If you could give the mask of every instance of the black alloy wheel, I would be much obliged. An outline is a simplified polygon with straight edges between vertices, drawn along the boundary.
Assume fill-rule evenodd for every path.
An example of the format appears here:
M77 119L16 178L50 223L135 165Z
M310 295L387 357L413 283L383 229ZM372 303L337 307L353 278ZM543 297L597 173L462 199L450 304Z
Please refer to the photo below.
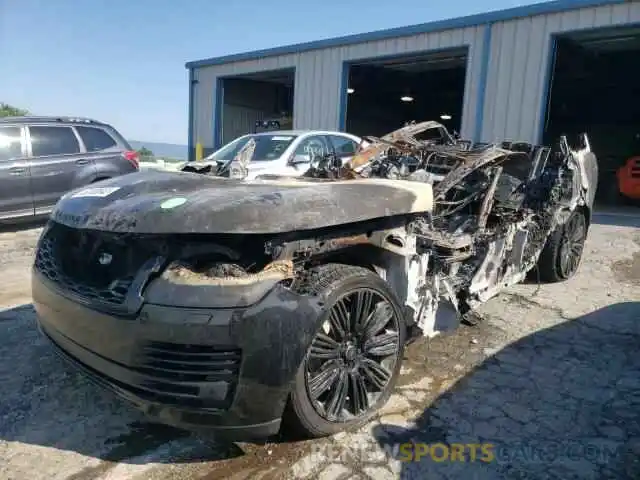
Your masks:
M588 231L587 217L582 209L578 209L570 214L566 222L557 226L550 234L540 255L535 269L531 273L530 278L545 282L554 283L568 280L576 273L580 264Z
M314 267L307 272L304 283L298 290L317 299L325 306L297 371L282 419L284 432L305 438L318 438L359 427L367 423L390 398L400 373L407 337L406 314L395 292L388 283L372 270L362 267L336 263L330 263Z
M587 227L584 215L580 214L573 214L565 226L561 238L558 258L560 274L563 278L567 279L573 276L576 272L580 263L585 244Z
M368 413L389 386L401 349L399 330L401 323L397 312L387 298L372 289L361 288L341 295L330 309L328 318L314 339L305 366L306 385L310 401L318 415L329 422L338 423L352 421Z

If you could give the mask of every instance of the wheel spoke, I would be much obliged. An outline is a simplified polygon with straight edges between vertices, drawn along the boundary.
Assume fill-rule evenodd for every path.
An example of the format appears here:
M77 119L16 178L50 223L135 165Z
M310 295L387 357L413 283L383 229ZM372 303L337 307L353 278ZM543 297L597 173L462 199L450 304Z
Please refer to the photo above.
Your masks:
M567 252L562 256L561 260L562 270L564 275L568 274L569 273L570 265L570 256Z
M337 301L332 310L335 310L335 314L336 318L339 322L340 328L345 332L350 332L352 329L352 320L349 311L344 304L344 300L342 299Z
M337 363L332 363L319 373L308 381L308 386L311 399L316 400L328 389L334 384L340 372Z
M339 340L345 339L348 332L348 324L345 323L346 319L344 319L338 310L334 308L332 308L329 314L329 322L331 329L335 332L336 336Z
M353 409L354 416L366 411L369 407L369 401L364 380L360 374L356 371L352 371L349 375L351 390L350 395L352 399Z
M351 315L353 326L356 332L360 331L362 327L365 323L370 312L373 300L373 296L371 292L366 290L362 290L357 292L351 299Z
M391 372L383 366L376 362L367 358L362 360L361 368L360 368L365 377L372 385L381 390L385 387L391 377Z
M583 249L583 245L581 243L578 243L574 244L571 250L574 256L578 256L578 258L581 254Z
M391 319L394 313L390 304L385 301L377 303L373 312L366 321L364 335L367 340L381 331Z
M324 333L323 332L319 332L314 339L311 346L309 356L314 359L318 359L329 360L338 358L340 354L340 344Z
M398 334L395 332L390 332L368 338L365 342L364 347L364 354L369 355L383 357L389 356L394 354L397 352L398 344Z
M330 396L326 408L328 418L333 419L338 419L344 407L348 393L348 374L344 369L340 369L336 380L332 386Z
M578 242L582 243L583 237L584 236L582 227L578 227L573 233L572 238L573 243L577 243Z
M580 254L574 250L572 250L569 256L570 260L571 272L575 272L577 269L580 259Z

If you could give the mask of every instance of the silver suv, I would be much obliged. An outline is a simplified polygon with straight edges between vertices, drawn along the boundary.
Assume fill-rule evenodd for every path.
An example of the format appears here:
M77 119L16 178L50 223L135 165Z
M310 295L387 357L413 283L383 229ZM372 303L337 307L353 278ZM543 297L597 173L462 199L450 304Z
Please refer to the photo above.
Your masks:
M63 195L74 188L140 170L138 155L124 138L110 125L93 120L80 118L44 117L0 117L0 220L11 219L26 219L48 214Z

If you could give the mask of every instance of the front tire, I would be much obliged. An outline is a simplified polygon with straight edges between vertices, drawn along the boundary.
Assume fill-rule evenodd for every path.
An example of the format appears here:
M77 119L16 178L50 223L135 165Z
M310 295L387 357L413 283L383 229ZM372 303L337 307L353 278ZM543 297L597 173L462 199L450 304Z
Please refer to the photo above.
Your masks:
M364 268L330 263L312 271L307 286L308 293L319 296L324 302L325 312L310 348L297 373L284 421L305 437L322 437L360 426L369 421L388 400L395 386L403 357L406 334L406 328L402 309L393 291L378 275Z
M574 276L578 269L581 261L588 230L587 220L584 213L580 210L575 210L565 224L557 227L550 236L540 256L537 267L539 272L539 276L542 281L553 283L567 280Z

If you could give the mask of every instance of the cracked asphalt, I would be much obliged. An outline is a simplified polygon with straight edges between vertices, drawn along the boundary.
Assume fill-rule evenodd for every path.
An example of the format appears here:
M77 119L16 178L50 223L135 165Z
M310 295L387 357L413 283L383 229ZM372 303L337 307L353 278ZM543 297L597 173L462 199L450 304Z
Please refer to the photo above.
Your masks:
M232 444L192 436L171 428L151 424L125 403L92 385L57 358L35 329L33 310L30 305L29 268L39 228L0 231L0 404L0 479L38 479L159 479L349 478L492 479L573 479L640 478L640 216L604 215L595 217L578 275L566 283L551 285L520 284L485 304L480 311L484 321L476 327L464 327L454 334L412 344L407 350L400 384L378 419L360 430L317 441Z

